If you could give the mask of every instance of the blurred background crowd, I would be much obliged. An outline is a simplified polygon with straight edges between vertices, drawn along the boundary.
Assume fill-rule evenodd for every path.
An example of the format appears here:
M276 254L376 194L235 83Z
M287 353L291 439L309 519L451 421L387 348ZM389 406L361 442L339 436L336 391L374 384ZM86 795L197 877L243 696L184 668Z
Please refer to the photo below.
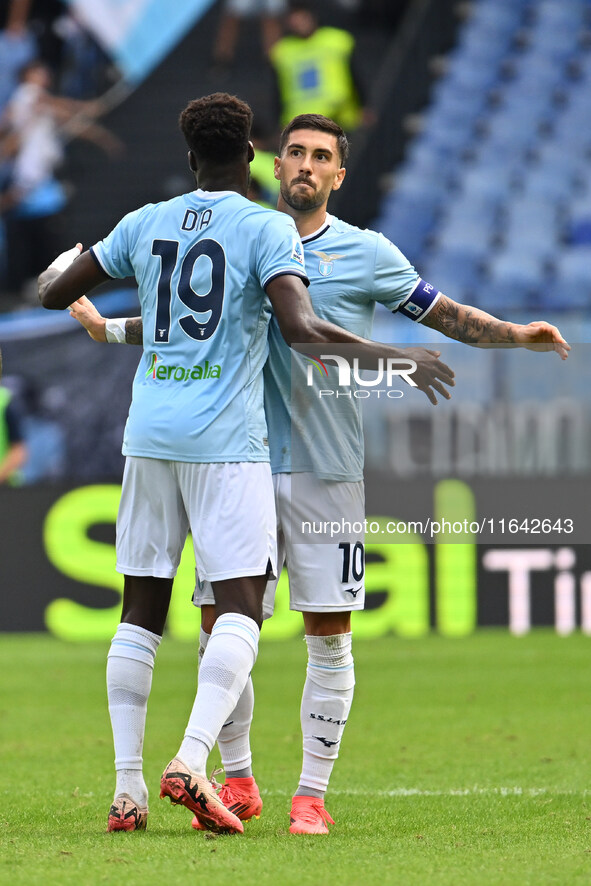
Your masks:
M405 2L361 4L355 0L335 0L334 4L289 3L285 0L225 0L210 11L202 0L193 4L200 16L181 46L172 46L164 78L130 84L104 46L108 39L108 19L100 20L100 5L59 0L3 0L0 39L0 251L1 311L13 310L37 304L35 277L75 237L96 239L121 209L135 205L134 193L160 199L185 186L180 156L174 152L175 116L189 98L215 90L235 91L250 100L257 109L255 136L260 153L253 179L253 195L273 205L277 191L269 172L279 126L308 107L310 94L318 96L315 102L350 131L373 121L373 113L366 103L369 84L353 34L345 27L359 23L376 32L383 25L393 29ZM300 84L298 72L306 56L307 81ZM132 178L138 179L131 189L122 185ZM105 3L103 16L108 17L110 4ZM135 160L139 151L144 154L140 165ZM171 158L157 158L171 150ZM151 194L142 187L149 181Z
M96 121L105 112L98 97L107 91L110 77L118 76L108 58L88 31L80 24L73 9L59 2L35 2L31 0L8 0L3 5L3 28L0 34L0 146L1 272L3 309L36 303L34 278L61 249L67 235L62 223L63 213L75 182L69 183L66 157L67 145L73 138L82 138L95 144L113 159L124 146L116 136Z

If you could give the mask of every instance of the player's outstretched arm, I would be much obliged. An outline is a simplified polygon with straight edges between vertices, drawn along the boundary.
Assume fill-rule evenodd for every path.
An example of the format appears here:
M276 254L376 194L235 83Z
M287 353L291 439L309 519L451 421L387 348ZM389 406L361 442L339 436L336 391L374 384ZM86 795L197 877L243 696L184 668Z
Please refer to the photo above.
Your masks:
M422 322L426 326L434 329L453 339L471 344L502 344L527 347L537 350L555 350L563 360L567 358L570 347L558 329L545 321L537 321L527 324L518 324L500 320L478 308L457 303L442 293L439 299Z
M86 330L93 340L100 342L120 343L142 345L143 327L142 317L109 319L103 317L88 297L84 296L70 306L70 315L76 319Z
M359 359L361 368L376 368L378 359L391 358L404 361L413 361L412 381L428 398L434 404L438 403L436 393L448 400L451 395L444 385L454 386L454 371L439 360L439 352L420 348L400 349L385 344L368 341L336 325L321 319L315 313L308 292L300 278L289 274L276 278L269 283L266 289L283 336L289 346L306 343L308 350L314 350L314 345L338 344L357 345L356 355Z
M39 299L44 307L50 309L65 309L97 286L109 279L108 275L99 267L88 250L82 253L82 244L78 243L75 247L60 254L38 278L38 287Z

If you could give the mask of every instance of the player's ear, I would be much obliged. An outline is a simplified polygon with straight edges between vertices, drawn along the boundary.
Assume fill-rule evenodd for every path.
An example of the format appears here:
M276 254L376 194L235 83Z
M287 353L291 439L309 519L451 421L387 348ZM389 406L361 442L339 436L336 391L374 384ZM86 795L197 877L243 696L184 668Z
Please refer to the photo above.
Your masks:
M255 156L255 152L253 143L250 140L248 143L248 160L249 164L253 160Z
M338 170L333 183L332 190L338 190L341 186L346 174L346 169L343 167Z
M274 176L276 180L280 180L280 172L281 162L280 158L276 156L274 159Z
M194 152L190 149L188 153L188 158L189 166L192 172L197 172L197 161Z

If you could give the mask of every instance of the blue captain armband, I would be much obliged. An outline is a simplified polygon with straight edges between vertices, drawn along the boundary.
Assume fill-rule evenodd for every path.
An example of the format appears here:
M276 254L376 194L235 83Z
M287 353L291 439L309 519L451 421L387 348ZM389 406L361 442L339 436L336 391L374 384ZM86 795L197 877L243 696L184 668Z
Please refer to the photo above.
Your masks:
M412 292L407 298L397 309L397 311L412 320L420 321L427 315L438 299L440 295L440 291L430 284L420 278Z

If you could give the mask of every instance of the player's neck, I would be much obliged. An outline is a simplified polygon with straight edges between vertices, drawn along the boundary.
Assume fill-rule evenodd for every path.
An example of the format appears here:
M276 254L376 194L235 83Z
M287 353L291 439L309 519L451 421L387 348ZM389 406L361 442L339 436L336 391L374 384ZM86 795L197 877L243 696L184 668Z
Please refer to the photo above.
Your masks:
M197 187L206 191L234 191L246 197L248 187L248 170L229 166L228 167L216 166L211 168L204 165L195 176Z
M326 220L327 212L326 204L323 206L311 211L303 211L295 209L287 204L280 195L278 202L278 210L284 212L292 217L296 225L300 237L305 237L315 232L320 229Z

